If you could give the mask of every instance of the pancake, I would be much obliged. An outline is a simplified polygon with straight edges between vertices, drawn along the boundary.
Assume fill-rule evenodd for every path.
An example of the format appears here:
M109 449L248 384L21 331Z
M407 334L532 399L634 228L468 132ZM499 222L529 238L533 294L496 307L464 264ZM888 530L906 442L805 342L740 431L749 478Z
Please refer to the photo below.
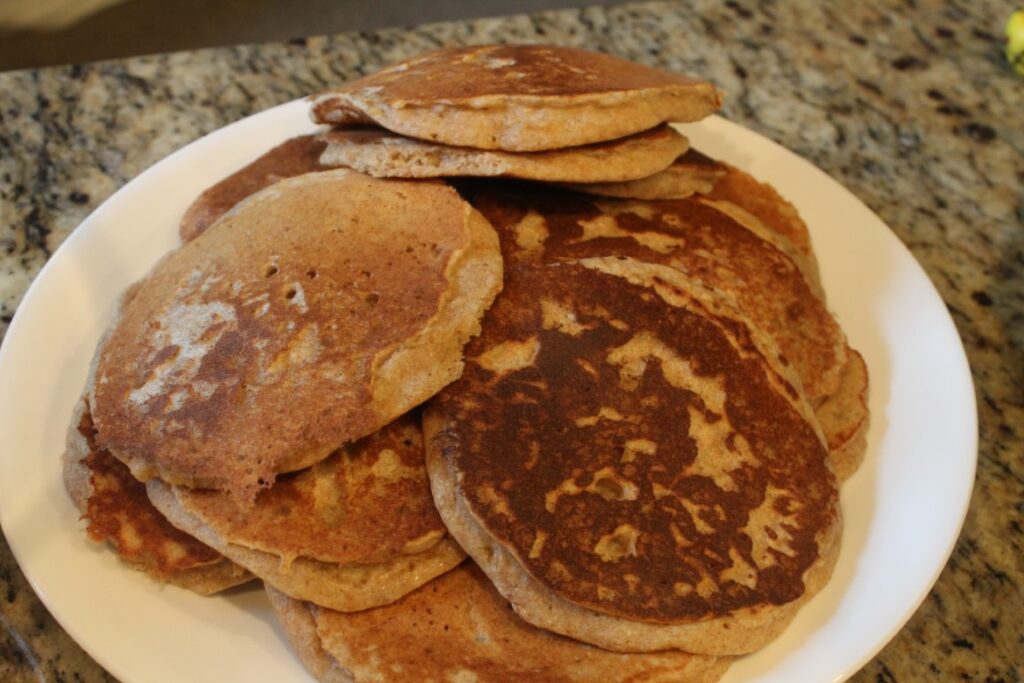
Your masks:
M428 470L435 502L448 529L523 619L537 626L614 651L674 650L726 656L754 651L778 635L802 604L826 583L836 559L840 526L837 485L814 416L790 370L777 361L777 349L725 299L696 285L674 269L622 257L509 267L504 290L485 317L482 335L468 344L464 375L427 404L424 415Z
M694 194L707 194L712 191L716 183L727 171L723 165L691 147L666 168L652 175L638 179L619 182L591 182L577 181L563 184L564 187L583 193L610 197L652 200L657 199L676 199L688 197Z
M479 318L501 286L501 261L496 236L489 224L451 189L434 182L385 181L337 170L284 179L241 202L200 236L161 260L144 280L98 349L92 375L90 403L102 446L127 464L140 481L158 477L168 483L225 490L248 502L279 473L301 469L324 459L340 445L371 434L438 391L461 374L463 343L479 330Z
M312 97L314 121L338 126L377 125L407 136L458 146L523 152L565 148L624 137L669 122L697 121L716 111L721 103L721 95L709 82L651 68L608 55L575 48L540 45L493 45L439 49L393 65L381 71Z
M491 683L519 680L550 683L618 680L636 683L709 683L720 678L730 661L675 652L644 654L612 653L538 629L520 620L474 564L466 563L390 606L352 614L337 613L293 600L268 587L271 602L295 650L316 679L325 682L409 680L414 671L415 680L425 682L472 681Z
M109 544L120 560L160 582L175 584L203 595L208 595L251 580L250 574L215 551L172 526L148 501L144 485L133 478L125 465L95 444L95 432L87 400L83 397L75 408L67 436L67 447L62 460L64 482L70 496L87 524L86 531L92 541Z
M510 152L457 147L405 137L377 128L336 128L325 135L327 147L319 162L325 166L344 166L378 177L419 178L450 176L499 176L545 181L601 182L625 181L649 176L666 168L687 149L687 139L666 124L624 138L563 149L535 152Z
M674 267L697 283L730 296L755 325L773 337L788 363L792 365L813 406L837 392L846 359L846 337L790 256L713 205L698 198L653 202L626 200L600 200L553 189L542 190L521 184L478 183L461 186L464 194L498 230L505 258L510 262L526 259L552 261L622 255Z
M252 507L242 507L228 495L217 491L171 487L155 479L148 483L151 500L175 525L200 538L287 595L337 610L354 611L389 603L460 563L466 556L448 534L433 505L424 464L424 452L419 411L406 414L374 434L344 448L311 468L279 478L273 486L261 492Z
M179 233L183 243L194 239L242 199L282 179L326 169L319 164L319 158L327 144L314 135L306 135L292 138L275 147L241 169L201 193L188 208L179 225Z
M738 206L756 218L769 229L787 240L806 258L812 261L816 273L817 265L811 245L810 236L806 225L793 205L783 197L770 185L759 181L749 174L729 164L722 162L727 172L715 183L714 188L708 193L710 198L723 200Z
M816 411L830 450L830 460L840 481L844 481L857 471L865 456L867 445L867 433L870 422L867 402L869 384L867 367L860 353L848 348L848 357L842 373L839 389L821 404Z

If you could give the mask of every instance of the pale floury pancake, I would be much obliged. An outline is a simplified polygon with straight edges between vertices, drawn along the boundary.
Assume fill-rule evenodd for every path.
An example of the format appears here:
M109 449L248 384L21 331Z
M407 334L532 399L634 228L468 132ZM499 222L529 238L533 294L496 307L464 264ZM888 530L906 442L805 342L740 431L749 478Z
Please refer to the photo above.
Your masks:
M719 108L722 95L707 81L658 70L608 55L575 48L540 45L493 45L439 49L398 63L366 77L312 97L314 120L333 125L377 125L407 136L458 146L515 151L533 151L565 148L624 137L669 122L699 121Z
M608 652L531 626L519 619L475 565L469 562L429 583L393 605L346 615L293 600L268 587L272 604L292 644L313 676L323 683L353 683L414 680L426 683L473 681L480 683L504 683L516 680L547 683L626 681L633 683L710 683L719 679L730 661L675 652L628 654Z
M423 178L451 176L510 177L540 181L606 183L626 181L652 175L666 168L688 148L687 139L668 125L663 125L628 137L570 148L535 152L511 152L458 147L406 137L378 128L343 128L330 131L324 137L327 147L320 159L321 165L349 167L376 177Z
M157 476L168 483L222 489L249 501L279 473L305 468L329 456L338 446L375 432L458 377L462 367L462 346L479 328L479 317L501 287L501 262L496 235L490 225L451 189L433 181L381 181L347 171L327 171L283 180L245 199L200 236L164 258L143 281L97 352L90 399L100 444L125 463L141 481Z
M433 505L426 474L419 411L401 417L374 434L344 448L309 469L280 477L272 487L261 492L252 507L242 507L226 493L169 486L155 479L147 484L152 501L175 525L212 546L287 595L338 610L355 611L390 603L461 562L466 556L448 534Z
M803 603L825 584L835 563L840 527L837 484L818 425L793 373L778 360L778 349L728 300L696 285L674 268L615 257L542 265L509 266L504 290L485 317L482 335L468 345L465 374L428 403L424 416L428 469L435 501L448 529L525 620L541 627L615 651L654 651L670 648L715 655L751 653L778 635Z

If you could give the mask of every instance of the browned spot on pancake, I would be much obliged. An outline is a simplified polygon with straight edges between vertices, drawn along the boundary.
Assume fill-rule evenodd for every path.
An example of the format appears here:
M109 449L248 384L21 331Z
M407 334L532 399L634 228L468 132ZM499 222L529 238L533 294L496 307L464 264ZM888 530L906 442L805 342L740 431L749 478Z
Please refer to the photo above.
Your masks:
M84 516L88 521L87 532L95 542L109 542L123 559L130 563L142 565L155 574L168 579L177 573L200 566L217 562L223 559L219 553L174 527L152 506L146 494L145 485L135 479L126 466L105 450L97 448L95 442L96 431L89 413L86 409L77 428L89 445L89 453L83 462L90 471L90 482L93 488Z
M433 505L426 473L419 411L410 412L372 435L342 449L312 468L279 477L272 487L261 492L252 508L241 507L229 496L215 491L178 489L175 493L184 506L229 542L287 557L302 557L343 564L367 564L388 561L400 555L426 550L444 537L445 529Z
M728 293L751 320L776 340L786 364L792 364L814 405L835 390L838 371L845 361L841 354L843 334L833 317L812 291L796 264L782 252L725 214L695 198L655 201L595 199L556 189L543 189L512 183L499 184L463 183L458 187L498 230L505 258L510 262L528 260L560 261L610 255L630 257L671 266L711 289ZM522 248L520 236L523 223L544 236L542 247Z
M179 232L183 242L188 242L199 235L242 199L284 178L324 169L319 164L319 158L327 144L314 135L306 135L292 138L275 147L238 171L230 175L206 190L190 205L180 223Z
M504 290L485 318L482 336L469 343L465 374L435 399L449 426L440 442L459 474L466 501L490 534L510 546L528 571L564 598L594 610L637 620L665 623L718 617L742 608L790 602L803 594L802 575L820 558L816 537L835 522L837 494L824 449L813 427L767 379L767 360L755 353L745 326L702 309L671 306L648 289L572 263L510 268ZM532 364L497 374L474 361L497 344L536 337L540 345ZM539 293L572 311L579 327L569 331L546 326ZM501 510L480 494L500 491Z

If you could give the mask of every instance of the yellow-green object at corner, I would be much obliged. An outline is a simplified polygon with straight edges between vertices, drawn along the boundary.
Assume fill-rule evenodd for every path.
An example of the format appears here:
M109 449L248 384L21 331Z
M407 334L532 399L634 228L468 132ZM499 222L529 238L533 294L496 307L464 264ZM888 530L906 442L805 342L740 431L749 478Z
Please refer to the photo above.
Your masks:
M1024 75L1024 10L1019 10L1012 13L1009 18L1006 25L1005 30L1007 38L1006 49L1006 55L1007 59L1016 72L1021 75Z

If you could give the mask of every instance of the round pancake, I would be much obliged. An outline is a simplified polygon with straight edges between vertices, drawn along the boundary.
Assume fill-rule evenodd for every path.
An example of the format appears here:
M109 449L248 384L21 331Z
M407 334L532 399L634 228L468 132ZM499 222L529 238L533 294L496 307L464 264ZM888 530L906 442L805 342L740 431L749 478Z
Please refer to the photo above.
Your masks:
M665 169L687 149L688 140L667 124L623 138L564 149L535 152L509 152L458 147L404 137L379 128L334 129L324 136L328 146L319 160L322 165L348 167L376 177L420 178L451 176L499 176L544 181L600 182L624 181L649 176Z
M140 481L157 476L168 483L226 490L249 501L279 473L307 467L329 456L338 446L370 434L434 394L461 374L463 344L479 330L479 318L501 286L501 260L496 236L489 224L451 189L437 182L383 181L338 169L283 180L245 199L208 230L158 263L145 279L96 353L90 400L102 445L127 464Z
M404 135L458 146L513 151L533 151L565 148L624 137L671 121L696 121L716 111L721 103L721 95L711 83L633 63L616 57L577 48L536 45L487 45L439 49L399 63L369 76L312 97L314 121L336 125L378 125Z
M709 683L720 678L730 661L673 651L647 654L612 653L536 628L519 619L476 566L467 562L392 605L353 614L335 612L292 600L268 587L271 602L292 643L309 671L320 681L361 681L406 680L413 671L417 681L432 682L471 680L485 683L518 680L554 682L619 680L637 683Z
M694 194L708 194L719 180L727 172L723 165L692 148L690 148L665 169L646 177L620 182L580 182L563 183L563 187L588 194L611 197L649 200L686 198Z
M171 525L148 501L144 485L133 478L125 465L95 444L95 431L87 401L84 396L76 406L67 434L67 447L62 459L63 473L66 489L87 524L86 530L90 539L99 543L106 542L123 562L160 582L176 584L203 595L208 595L251 580L250 574L209 547Z
M464 193L498 230L507 261L529 259L551 261L620 255L672 266L705 287L730 295L754 324L773 337L788 363L793 366L813 406L837 392L846 359L846 337L790 256L714 206L696 198L669 201L599 200L552 189L543 190L513 183L499 185L479 183L465 188Z
M801 604L824 585L833 567L840 524L836 481L812 413L769 339L750 326L728 301L696 286L672 268L619 258L509 268L504 291L486 315L482 335L468 345L465 374L428 403L423 416L433 497L448 529L525 620L541 627L615 651L653 651L670 648L717 656L755 651L779 633Z
M387 604L458 564L465 556L446 531L433 505L426 473L419 411L413 411L308 469L280 477L273 486L261 492L252 506L240 506L230 495L211 490L170 487L155 481L149 483L152 500L176 525L205 541L273 586L293 597L347 612Z
M201 193L188 208L179 225L179 233L183 243L190 241L203 232L219 218L244 198L282 179L316 171L328 170L319 164L319 158L327 144L316 135L306 135L292 138L275 147L241 169Z

